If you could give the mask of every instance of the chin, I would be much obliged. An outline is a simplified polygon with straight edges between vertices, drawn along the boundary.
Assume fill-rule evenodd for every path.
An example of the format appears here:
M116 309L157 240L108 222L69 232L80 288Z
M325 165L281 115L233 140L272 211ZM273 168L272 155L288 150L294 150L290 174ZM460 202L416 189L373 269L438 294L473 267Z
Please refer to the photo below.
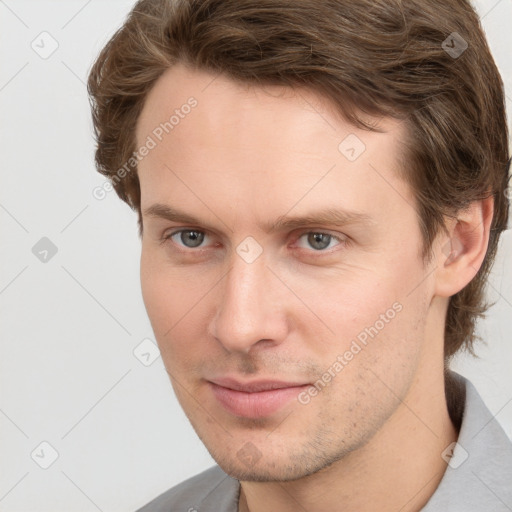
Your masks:
M340 456L327 457L322 453L303 455L292 449L292 453L286 456L273 453L269 455L254 453L252 458L248 455L251 451L250 445L243 453L244 447L236 453L231 452L219 454L217 450L209 450L210 454L225 473L238 480L242 481L265 482L285 482L298 480L307 477L327 468L338 460Z

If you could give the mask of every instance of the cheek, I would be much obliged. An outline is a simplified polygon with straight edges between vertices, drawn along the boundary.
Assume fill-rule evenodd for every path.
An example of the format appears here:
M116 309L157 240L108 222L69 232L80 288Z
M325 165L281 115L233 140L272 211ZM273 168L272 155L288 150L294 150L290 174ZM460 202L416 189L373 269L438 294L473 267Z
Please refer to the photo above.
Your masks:
M186 307L191 301L194 295L194 280L186 278L186 270L174 268L164 261L158 250L154 250L143 246L140 267L141 288L144 302L148 315L155 330L155 336L160 337L168 331L186 312Z
M188 366L187 361L191 362L197 359L198 346L204 338L205 323L204 319L207 314L208 297L205 297L205 280L188 274L184 269L179 270L173 269L158 261L150 255L143 252L141 259L141 288L145 307L165 365L169 369L178 361L180 366Z
M290 284L330 330L331 343L311 344L309 349L318 357L335 361L335 356L348 350L359 351L353 342L367 350L363 350L370 359L393 354L398 360L415 356L421 345L428 307L428 301L431 285L430 280L425 278L427 274L421 263L411 250L410 254L402 253L400 258L390 256L374 262L370 265L347 268L341 272L327 276L322 280L310 280L306 283L298 274ZM299 320L303 332L310 330L310 340L318 339L314 335L311 325ZM366 358L357 356L360 361Z
M141 289L145 307L153 328L155 334L159 339L164 328L168 329L172 325L166 312L173 311L173 295L168 287L168 283L165 274L161 271L154 258L143 248L141 259L140 277L141 281Z
M321 279L305 279L299 275L295 276L291 286L304 303L311 306L311 310L325 323L330 330L332 335L344 339L354 336L360 331L377 321L380 314L384 314L393 307L394 303L400 300L400 291L396 285L396 279L385 279L380 269L374 267L366 269L360 268L334 275L325 276Z

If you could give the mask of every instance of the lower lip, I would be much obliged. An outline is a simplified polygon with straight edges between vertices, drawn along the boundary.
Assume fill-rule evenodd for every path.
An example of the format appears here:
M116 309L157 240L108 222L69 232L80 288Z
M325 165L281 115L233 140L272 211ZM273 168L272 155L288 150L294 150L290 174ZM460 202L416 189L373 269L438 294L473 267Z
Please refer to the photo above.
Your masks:
M216 398L226 410L236 416L255 419L269 416L279 410L286 404L297 397L299 393L310 385L297 386L251 393L229 389L209 382L210 387Z

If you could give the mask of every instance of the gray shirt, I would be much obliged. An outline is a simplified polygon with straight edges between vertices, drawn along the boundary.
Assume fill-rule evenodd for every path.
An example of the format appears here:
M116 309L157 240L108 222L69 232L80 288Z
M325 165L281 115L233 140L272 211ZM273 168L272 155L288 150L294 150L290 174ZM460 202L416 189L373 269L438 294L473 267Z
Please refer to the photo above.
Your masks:
M452 370L451 375L460 385L459 402L451 405L460 408L462 415L458 440L453 450L445 454L448 465L440 484L425 506L421 510L425 512L512 512L512 442L490 412L472 383ZM169 489L136 512L237 512L240 487L238 481L225 473L217 465Z

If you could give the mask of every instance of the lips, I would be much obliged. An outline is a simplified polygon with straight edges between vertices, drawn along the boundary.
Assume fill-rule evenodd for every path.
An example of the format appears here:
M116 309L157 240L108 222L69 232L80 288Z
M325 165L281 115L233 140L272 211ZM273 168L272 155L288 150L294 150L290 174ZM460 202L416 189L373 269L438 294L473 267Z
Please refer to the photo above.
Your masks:
M307 387L310 383L296 382L288 382L272 380L263 380L248 382L241 382L231 378L219 378L207 382L217 402L228 412L235 416L255 419L270 416L281 409Z

